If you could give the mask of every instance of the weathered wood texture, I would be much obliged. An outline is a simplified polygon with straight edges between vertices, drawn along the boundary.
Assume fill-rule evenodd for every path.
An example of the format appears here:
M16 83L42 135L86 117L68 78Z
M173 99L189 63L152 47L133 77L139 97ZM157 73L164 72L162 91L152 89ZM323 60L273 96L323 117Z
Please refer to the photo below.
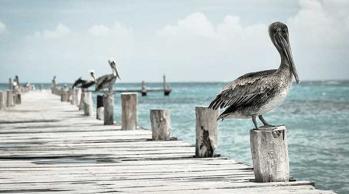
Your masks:
M61 102L69 102L69 98L70 96L69 91L63 88L61 90L60 96L61 94Z
M83 117L76 107L69 104L59 102L59 96L54 96L48 91L30 92L23 96L22 105L0 112L0 193L116 193L194 193L198 194L221 193L255 194L255 193L276 194L333 194L333 192L317 190L307 181L259 183L253 182L254 176L251 167L241 163L221 157L217 158L193 158L195 148L191 145L181 141L148 141L152 135L150 130L121 130L121 126L104 126L102 121L87 117Z
M152 140L164 140L162 141L170 140L171 132L171 122L170 113L168 110L158 109L152 109L154 110L150 110L150 115L152 134Z
M4 110L6 107L6 97L4 97L8 94L4 93L6 92L0 91L0 110Z
M287 135L287 131L284 125L278 127L262 128L259 130L250 130L250 140L252 157L254 170L255 178L257 182L266 182L289 181L289 161L288 154Z
M87 116L93 116L94 111L93 108L93 104L92 93L90 92L85 92L84 94L83 107L84 115Z
M104 110L103 99L103 95L97 95L96 100L96 119L100 120L104 120Z
M121 113L122 120L121 118L122 125L122 129L127 130L133 130L137 128L137 93L123 93L121 94L122 114Z
M7 98L6 96L7 100L7 107L13 107L15 105L13 99L13 91L9 90L7 90Z
M69 96L70 96L69 100L72 105L74 105L75 101L74 97L75 99L75 89L70 88L69 91Z
M206 107L195 107L196 115L196 157L213 157L214 155L214 150L216 149L217 145L218 132L217 123L218 112L217 110L213 110Z
M79 106L78 105L79 109L79 110L83 110L84 106L84 98L86 90L84 89L80 89L81 91L80 95Z
M103 99L104 113L104 125L113 125L114 123L114 97L112 93L107 93L103 95Z
M21 94L19 93L15 93L14 96L14 100L15 104L21 104Z

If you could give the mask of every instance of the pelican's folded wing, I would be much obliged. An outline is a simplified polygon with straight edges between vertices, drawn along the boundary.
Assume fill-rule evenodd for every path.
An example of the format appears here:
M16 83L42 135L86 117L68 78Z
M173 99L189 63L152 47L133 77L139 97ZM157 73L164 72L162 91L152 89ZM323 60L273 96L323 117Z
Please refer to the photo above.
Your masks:
M209 107L213 109L224 108L233 106L234 107L240 107L244 106L251 105L251 103L259 103L259 101L267 96L272 92L273 88L273 82L268 79L272 79L269 76L277 70L268 70L264 71L249 73L244 75L226 85L223 89L210 104Z

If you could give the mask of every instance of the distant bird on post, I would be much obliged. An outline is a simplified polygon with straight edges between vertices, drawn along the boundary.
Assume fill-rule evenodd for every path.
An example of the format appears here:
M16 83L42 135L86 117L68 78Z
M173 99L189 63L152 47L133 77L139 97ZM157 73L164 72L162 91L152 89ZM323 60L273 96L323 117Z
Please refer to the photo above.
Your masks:
M103 89L108 88L109 92L112 92L113 86L114 85L117 78L121 79L120 78L120 77L117 70L115 61L108 60L108 62L112 70L112 74L110 74L104 75L98 78L97 77L96 84L96 91L101 91Z
M233 118L251 118L257 130L258 128L256 117L258 116L264 126L273 126L264 120L262 114L267 113L281 104L287 95L290 87L292 84L292 76L294 76L297 83L299 83L299 79L293 59L289 39L289 35L287 26L280 22L274 22L269 27L269 35L274 45L277 49L281 58L281 63L278 69L267 70L258 72L254 72L246 74L227 84L223 89L210 104L209 108L213 109L226 108L219 116L218 119Z
M77 87L79 87L85 89L90 87L94 85L96 82L95 74L93 70L91 70L90 73L91 79L89 80L83 80L81 77L75 81L72 87L72 88Z

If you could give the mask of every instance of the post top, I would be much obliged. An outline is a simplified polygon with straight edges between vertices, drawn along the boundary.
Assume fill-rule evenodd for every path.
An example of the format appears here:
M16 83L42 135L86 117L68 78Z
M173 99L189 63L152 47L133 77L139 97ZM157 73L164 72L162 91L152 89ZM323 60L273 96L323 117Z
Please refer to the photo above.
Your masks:
M137 95L137 93L135 92L125 92L121 93L121 95Z
M269 126L267 127L263 126L258 128L260 129L252 129L249 131L257 133L268 132L280 131L287 130L286 126L282 125L278 125L280 126Z

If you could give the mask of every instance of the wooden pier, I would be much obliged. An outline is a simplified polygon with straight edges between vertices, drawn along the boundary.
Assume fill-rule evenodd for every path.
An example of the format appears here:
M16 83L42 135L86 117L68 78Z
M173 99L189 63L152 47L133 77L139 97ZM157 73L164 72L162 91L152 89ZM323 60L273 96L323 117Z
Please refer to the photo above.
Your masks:
M74 106L69 103L60 101L60 97L52 94L48 91L33 91L22 95L22 104L0 111L0 193L117 193L200 193L230 193L247 194L251 193L284 194L333 194L333 191L323 191L315 189L312 182L306 181L275 182L263 183L254 182L254 175L251 167L236 161L222 157L210 158L195 158L195 147L180 140L164 141L151 141L152 137L151 130L145 130L140 128L136 130L122 130L119 125L103 125L103 121L86 116Z

